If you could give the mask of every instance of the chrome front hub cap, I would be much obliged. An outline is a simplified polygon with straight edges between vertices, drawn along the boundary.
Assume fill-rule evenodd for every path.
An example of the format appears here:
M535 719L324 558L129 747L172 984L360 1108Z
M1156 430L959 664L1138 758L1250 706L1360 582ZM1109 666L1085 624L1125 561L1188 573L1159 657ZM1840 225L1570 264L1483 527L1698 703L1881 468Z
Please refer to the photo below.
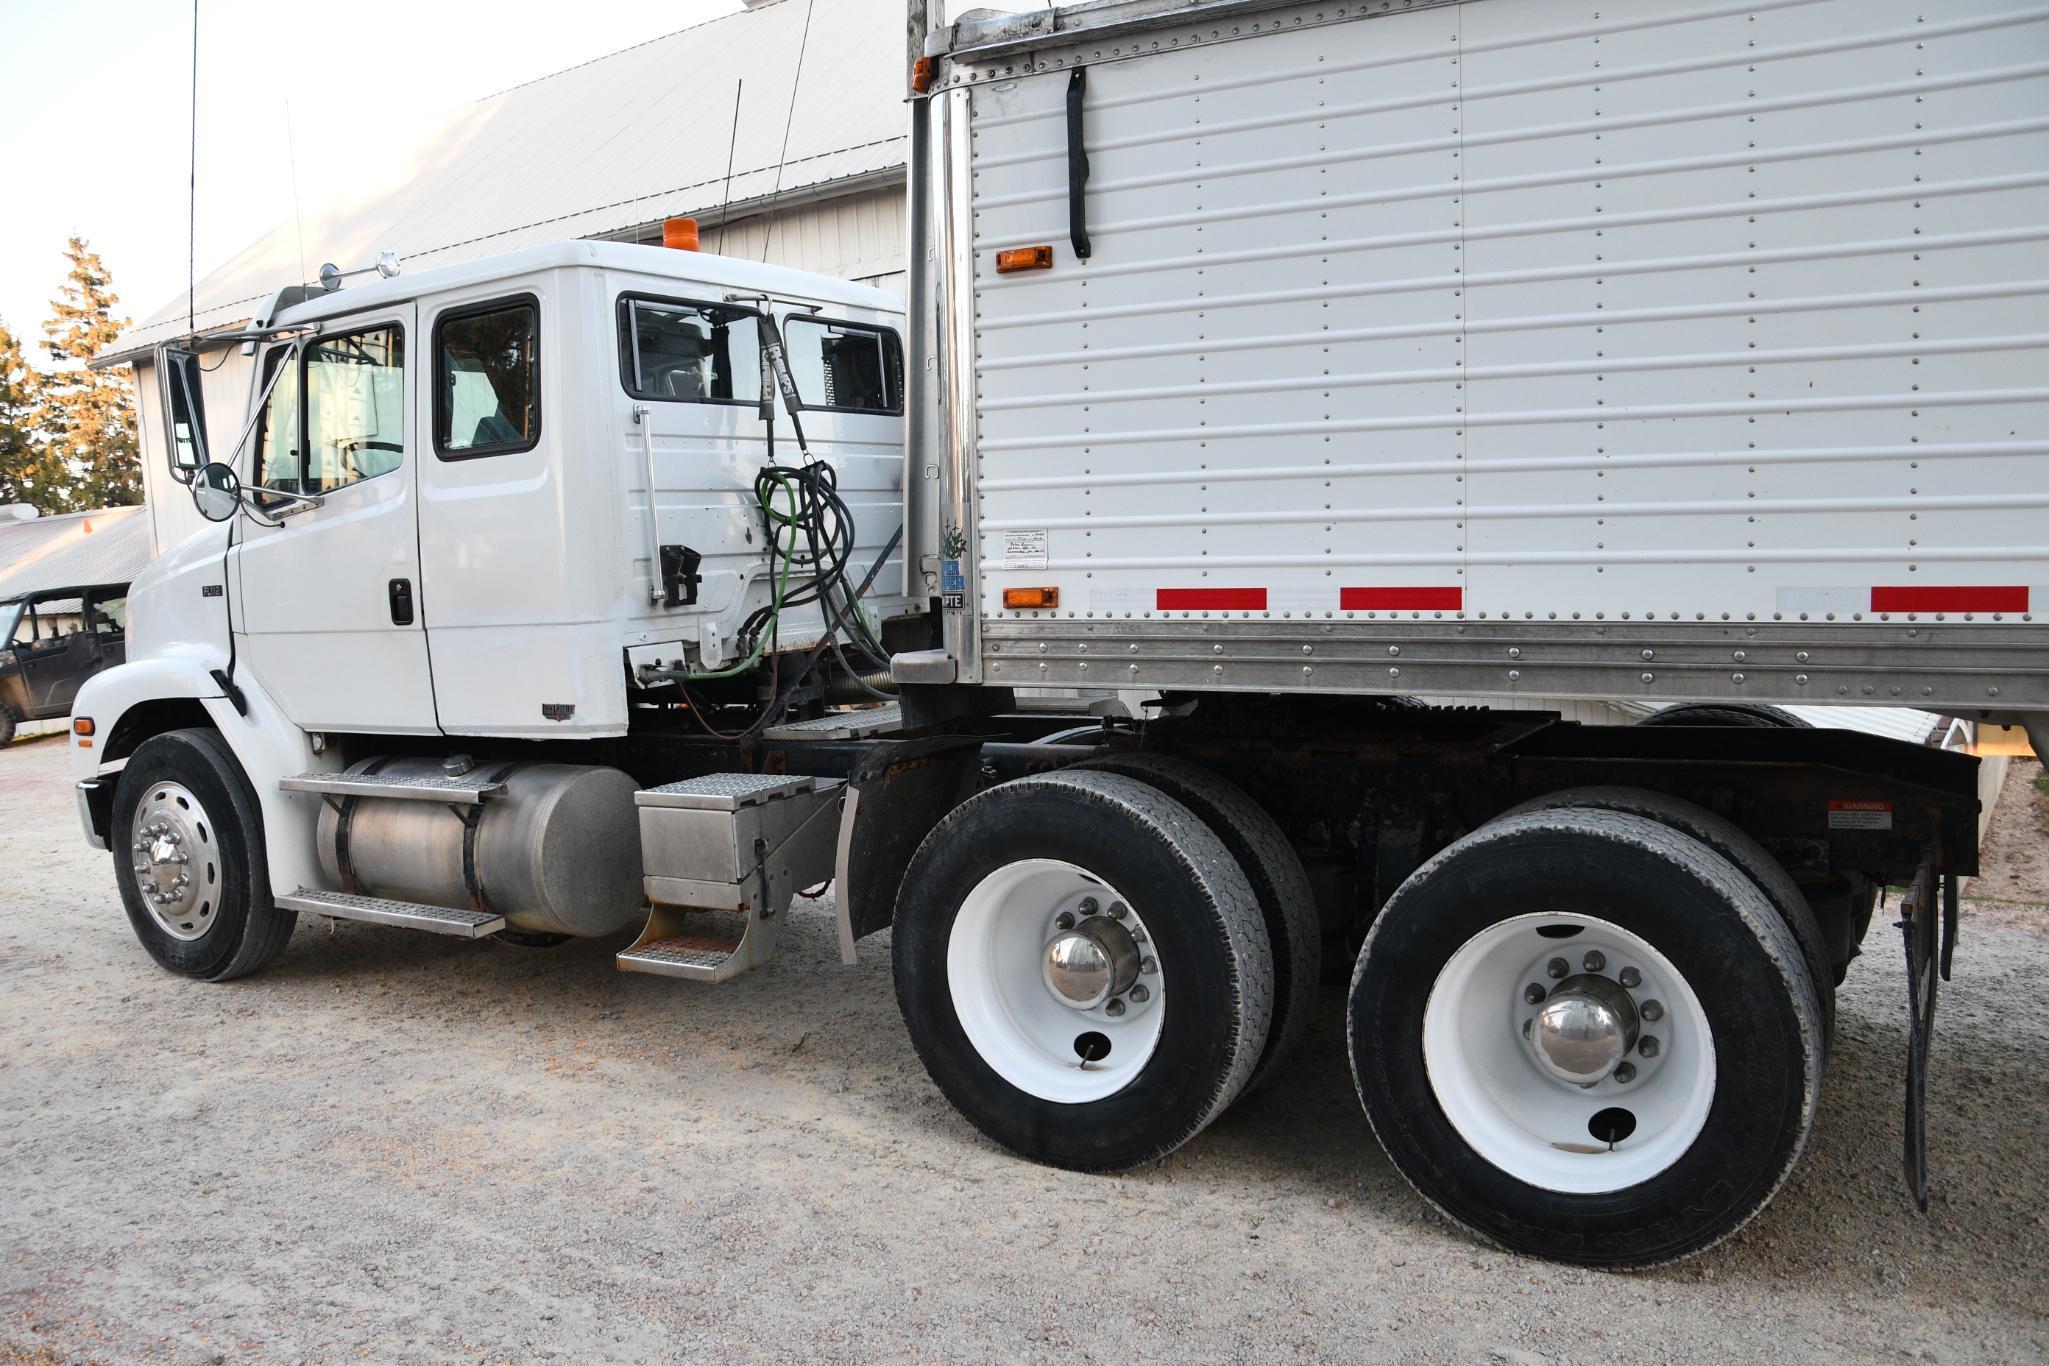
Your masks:
M1612 1073L1636 1047L1639 1035L1638 1013L1627 991L1618 984L1592 973L1568 978L1540 1004L1530 1038L1539 1066L1551 1075L1577 1085L1590 1086Z
M175 782L152 785L136 808L130 832L131 865L142 902L160 928L177 939L190 941L201 937L211 926L219 901L220 863L215 826L191 790Z
M1423 1053L1431 1089L1448 1120L1479 1156L1520 1181L1563 1193L1602 1193L1640 1183L1666 1170L1690 1148L1705 1124L1717 1081L1714 1039L1699 998L1671 962L1644 938L1607 920L1575 912L1518 915L1479 932L1453 953L1437 976L1424 1010Z
M1138 1077L1158 1042L1165 1010L1164 980L1149 930L1132 904L1092 872L1060 860L1032 859L1007 864L982 879L962 902L948 938L947 971L952 1005L963 1031L983 1061L1005 1081L1036 1098L1080 1104L1112 1095Z

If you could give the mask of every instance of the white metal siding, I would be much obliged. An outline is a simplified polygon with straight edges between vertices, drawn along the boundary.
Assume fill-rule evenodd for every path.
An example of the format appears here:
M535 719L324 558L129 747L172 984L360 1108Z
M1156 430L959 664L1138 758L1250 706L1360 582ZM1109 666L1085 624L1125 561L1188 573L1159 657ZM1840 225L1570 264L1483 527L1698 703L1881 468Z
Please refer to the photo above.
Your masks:
M1161 588L1263 588L1269 616L1757 621L1871 617L1874 586L2049 585L2049 443L2041 406L2049 394L2049 7L1975 0L1934 7L1891 0L1727 4L1480 1L1226 41L1088 65L1090 261L1075 261L1066 236L1065 70L976 84L972 98L982 609L997 619L1004 585L1059 585L1063 616L1150 616ZM996 277L996 249L1051 242L1053 271ZM1005 532L1046 530L1047 566L1005 569Z

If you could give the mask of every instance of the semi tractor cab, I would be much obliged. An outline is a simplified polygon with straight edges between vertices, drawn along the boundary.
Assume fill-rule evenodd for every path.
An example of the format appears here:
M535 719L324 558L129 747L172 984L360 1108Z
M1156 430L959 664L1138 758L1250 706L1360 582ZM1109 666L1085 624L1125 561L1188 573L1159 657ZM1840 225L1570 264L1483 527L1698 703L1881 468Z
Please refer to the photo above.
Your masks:
M1352 6L1117 0L940 25L910 5L910 299L693 251L583 242L278 296L242 333L189 339L156 358L168 463L208 521L135 583L127 660L80 690L71 739L82 810L145 949L168 970L223 981L271 962L303 913L536 947L616 935L620 969L716 983L768 961L799 890L832 881L841 958L885 928L906 1032L938 1087L983 1134L1026 1158L1083 1171L1120 1171L1173 1152L1254 1087L1286 1105L1287 1058L1329 982L1342 984L1357 1095L1394 1164L1448 1215L1509 1248L1597 1266L1642 1266L1699 1251L1741 1228L1787 1179L1822 1103L1837 988L1889 895L1880 962L1907 963L1907 1179L1926 1207L1922 1088L1936 992L1956 943L1957 880L1978 866L1975 759L1799 721L1774 703L1910 704L2045 734L2049 645L2030 596L2049 580L2038 297L2049 270L2042 108L2049 7L1964 5L1934 15L1846 0L1746 10L1675 0L1594 13L1552 0ZM208 425L202 379L222 345L252 350L246 418ZM1633 728L1570 724L1529 697L1637 697L1668 708ZM1416 692L1517 699L1523 709L1426 705Z

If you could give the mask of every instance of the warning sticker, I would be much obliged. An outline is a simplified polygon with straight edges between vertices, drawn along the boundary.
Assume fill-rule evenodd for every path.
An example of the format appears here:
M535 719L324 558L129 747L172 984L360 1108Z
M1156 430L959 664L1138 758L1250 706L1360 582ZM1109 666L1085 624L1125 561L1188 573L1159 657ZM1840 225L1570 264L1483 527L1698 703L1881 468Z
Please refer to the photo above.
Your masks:
M1829 801L1828 806L1828 827L1832 829L1855 830L1889 830L1893 828L1892 803L1884 801Z
M999 555L999 567L1012 570L1023 569L1042 569L1047 567L1049 532L1044 529L1004 530Z

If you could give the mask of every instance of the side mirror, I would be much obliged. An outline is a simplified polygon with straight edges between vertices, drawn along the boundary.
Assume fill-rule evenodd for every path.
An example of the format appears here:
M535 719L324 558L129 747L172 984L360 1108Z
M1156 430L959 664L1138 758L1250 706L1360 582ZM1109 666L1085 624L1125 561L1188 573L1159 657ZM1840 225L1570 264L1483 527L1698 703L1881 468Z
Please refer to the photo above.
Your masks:
M223 463L212 462L204 465L196 473L191 484L192 497L198 512L209 521L220 522L232 518L241 502L242 494L239 478L233 468Z
M165 405L167 430L171 447L171 461L175 476L186 480L209 460L201 378L203 368L198 355L188 350L165 347L159 350L159 381Z

